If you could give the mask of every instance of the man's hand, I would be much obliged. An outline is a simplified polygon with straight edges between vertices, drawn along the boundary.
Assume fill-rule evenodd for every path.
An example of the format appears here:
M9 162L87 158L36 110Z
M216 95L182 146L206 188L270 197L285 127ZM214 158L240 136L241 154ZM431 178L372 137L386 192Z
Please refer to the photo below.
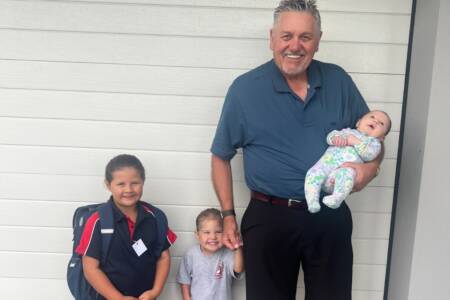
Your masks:
M237 249L241 246L243 245L238 228L236 220L234 216L228 216L224 218L224 223L222 241L225 246L231 250L233 250Z
M357 192L361 190L376 176L377 170L377 164L371 163L360 163L346 162L340 167L347 167L355 169L356 175L353 188L353 192Z

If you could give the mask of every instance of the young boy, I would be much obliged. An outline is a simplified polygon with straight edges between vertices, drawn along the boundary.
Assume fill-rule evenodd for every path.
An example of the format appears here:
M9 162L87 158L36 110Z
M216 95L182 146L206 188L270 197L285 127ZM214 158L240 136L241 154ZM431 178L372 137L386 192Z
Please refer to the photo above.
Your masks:
M347 128L339 131L335 130L328 134L327 138L327 142L330 146L325 153L320 159L307 173L305 179L305 196L309 210L312 214L320 210L319 200L321 189L330 194L324 197L322 201L326 206L334 209L338 208L351 192L353 187L354 179L356 174L354 169L341 167L344 162L355 162L360 163L373 160L378 156L381 150L381 142L389 132L391 127L391 121L388 115L382 111L374 110L364 115L356 124L356 129Z
M82 261L84 274L87 280L99 295L98 299L119 300L152 300L159 296L169 273L170 261L169 247L175 241L176 237L168 227L162 229L168 234L163 242L158 239L157 216L146 203L140 201L142 195L145 178L145 170L141 163L135 156L125 154L114 157L108 164L105 173L105 183L112 195L107 204L112 207L114 222L113 232L101 232L99 222L99 214L95 213L87 220L80 242L76 249L77 253L83 256ZM105 265L100 264L101 258L102 234L113 234ZM162 247L155 247L162 242ZM157 215L165 219L165 215Z
M244 269L242 248L232 251L223 246L222 241L223 218L219 210L210 208L201 212L196 219L196 236L199 244L190 248L182 259L176 281L180 284L183 300L231 300L231 288L232 278L239 279Z

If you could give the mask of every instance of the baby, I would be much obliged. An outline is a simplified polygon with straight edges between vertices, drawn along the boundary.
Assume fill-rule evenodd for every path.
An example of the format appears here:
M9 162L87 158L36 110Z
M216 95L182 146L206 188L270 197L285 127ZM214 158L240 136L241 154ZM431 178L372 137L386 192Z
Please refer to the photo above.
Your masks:
M373 160L378 156L381 150L381 142L391 129L391 121L389 116L383 111L374 110L364 115L356 124L356 129L345 128L339 131L335 130L328 134L327 138L327 142L330 146L325 153L320 159L307 173L305 179L305 196L309 210L312 214L321 210L319 201L321 189L330 195L325 196L322 202L329 207L334 209L338 208L345 199L352 192L356 171L352 168L340 167L344 162L354 162L361 163Z

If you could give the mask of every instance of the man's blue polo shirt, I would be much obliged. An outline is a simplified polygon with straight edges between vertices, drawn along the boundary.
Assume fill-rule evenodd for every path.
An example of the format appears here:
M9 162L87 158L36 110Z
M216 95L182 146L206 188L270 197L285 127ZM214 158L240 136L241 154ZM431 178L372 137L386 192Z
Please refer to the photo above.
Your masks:
M307 170L317 161L327 148L326 136L330 131L354 126L359 118L368 111L368 107L351 78L343 69L335 65L313 60L307 70L309 85L306 99L303 101L292 91L273 60L240 76L233 82L228 91L211 150L212 153L225 160L232 160L238 148L243 148L245 179L249 188L266 194L287 198L304 199L304 180Z

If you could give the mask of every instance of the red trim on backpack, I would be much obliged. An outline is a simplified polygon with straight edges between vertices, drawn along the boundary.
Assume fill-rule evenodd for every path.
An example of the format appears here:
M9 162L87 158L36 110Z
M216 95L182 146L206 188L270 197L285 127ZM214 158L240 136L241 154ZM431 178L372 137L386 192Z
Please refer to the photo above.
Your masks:
M173 244L176 240L177 239L177 235L171 230L170 229L169 227L166 234L166 236L168 241L172 246Z
M76 248L75 252L80 255L85 255L89 247L94 231L96 225L100 218L99 212L96 212L90 216L86 222L79 245Z

